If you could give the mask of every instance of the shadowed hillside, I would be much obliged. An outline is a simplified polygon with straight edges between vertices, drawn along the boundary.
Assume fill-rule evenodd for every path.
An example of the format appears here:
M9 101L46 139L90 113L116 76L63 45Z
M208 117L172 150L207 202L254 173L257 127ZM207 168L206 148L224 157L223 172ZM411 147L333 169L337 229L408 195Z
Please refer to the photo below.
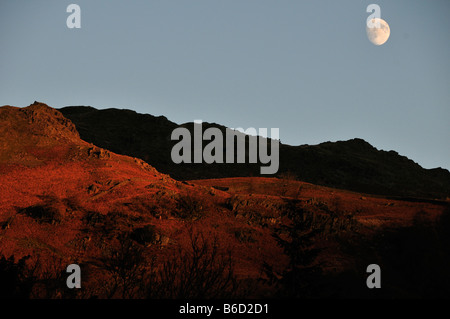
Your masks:
M393 151L378 150L362 139L355 139L347 141L328 142L317 145L306 145L296 146L280 144L280 167L278 175L291 175L300 180L320 185L367 193L395 196L444 199L450 195L450 173L443 168L425 169L411 160ZM170 139L171 131L180 126L162 117L156 117L146 114L140 114L133 111L114 109L98 110L91 107L75 106L62 108L60 111L76 125L81 137L85 140L118 153L141 158L163 173L170 174L173 178L185 180L232 177L259 176L261 164L174 164L170 157L172 146L177 142ZM217 124L203 123L203 129L213 126L225 131L225 127ZM188 123L180 125L193 131L193 123Z

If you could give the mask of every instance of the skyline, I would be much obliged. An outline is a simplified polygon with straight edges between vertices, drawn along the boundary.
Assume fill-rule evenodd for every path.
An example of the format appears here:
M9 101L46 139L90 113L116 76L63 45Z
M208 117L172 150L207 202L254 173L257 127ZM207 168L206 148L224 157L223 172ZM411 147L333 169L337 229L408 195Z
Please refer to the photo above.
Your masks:
M279 128L282 144L297 145L362 138L378 149L394 150L427 168L443 167L450 170L449 125L450 107L450 43L448 39L450 3L443 1L395 1L328 1L312 2L255 0L251 1L127 1L22 1L0 2L0 36L2 47L0 54L0 105L27 106L36 100L57 108L73 105L88 105L99 109L122 108L157 116L162 115L179 124L199 119L232 127L256 127ZM365 25L367 17L366 7L373 2L380 5L382 18L390 24L391 36L384 45L377 47L367 39ZM68 29L66 7L74 2L81 7L81 29Z

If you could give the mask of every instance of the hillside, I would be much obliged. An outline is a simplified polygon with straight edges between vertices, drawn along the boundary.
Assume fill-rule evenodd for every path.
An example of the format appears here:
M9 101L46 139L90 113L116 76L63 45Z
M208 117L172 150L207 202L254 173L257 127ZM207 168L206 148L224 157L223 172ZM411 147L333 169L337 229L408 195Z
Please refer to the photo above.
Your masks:
M137 298L165 299L246 298L360 298L449 297L450 277L449 204L445 201L412 201L368 195L316 185L292 179L249 177L178 181L160 172L140 159L118 154L82 140L74 124L58 111L42 103L36 102L25 108L8 106L0 107L0 289L0 298ZM378 263L383 269L383 290L370 290L365 287L367 264ZM73 263L80 265L82 272L82 289L71 290L66 285L66 266ZM119 131L121 121L128 122L135 114L126 110L120 120L111 119ZM143 128L150 117L135 126ZM158 118L164 128L167 120Z
M162 268L189 256L189 248L201 249L200 261L213 262L200 270L205 277L210 271L221 276L229 269L215 269L216 261L226 263L226 252L232 247L234 272L228 276L256 280L263 260L275 260L274 265L278 268L287 262L270 229L257 226L248 227L247 218L238 221L226 205L231 195L214 188L176 181L139 159L118 154L81 140L73 124L58 111L42 103L36 102L25 108L6 106L0 107L0 265L0 297L23 296L35 298L70 298L74 294L65 287L65 279L60 277L66 266L74 262L82 266L85 280L78 297L123 298L136 294L139 287L139 296L171 298L177 292L162 285L157 292L136 286L145 279L136 277L131 283L120 282L122 276L129 276L129 271L139 271L139 276L153 273L152 267ZM259 240L249 247L237 234L250 232ZM231 282L226 281L226 286L212 286L216 293L226 296ZM185 275L177 268L165 274L173 277ZM21 263L25 259L30 268L25 271ZM203 292L192 290L192 294ZM125 267L124 262L132 262Z
M450 172L441 168L425 169L413 161L393 151L378 150L362 139L354 139L347 141L327 142L316 145L293 146L280 144L280 168L277 176L294 176L299 180L320 185L366 193L392 196L445 199L450 196ZM111 109L99 110L91 107L73 106L59 110L74 123L83 139L118 153L140 158L146 161L160 171L180 180L259 176L260 164L174 164L170 157L171 148L176 143L170 139L171 131L180 126L193 130L193 123L178 125L162 117L157 117L128 110ZM224 133L225 127L217 124L203 123L203 128L217 127Z

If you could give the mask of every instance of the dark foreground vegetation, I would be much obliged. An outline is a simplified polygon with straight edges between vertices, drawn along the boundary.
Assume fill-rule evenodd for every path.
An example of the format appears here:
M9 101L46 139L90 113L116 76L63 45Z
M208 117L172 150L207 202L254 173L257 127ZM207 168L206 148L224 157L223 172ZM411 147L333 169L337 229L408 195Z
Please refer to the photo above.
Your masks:
M312 212L299 201L288 200L283 214L293 222L288 226L284 225L275 229L273 235L290 260L288 267L281 274L272 269L269 260L261 265L261 278L253 281L239 279L234 272L235 261L232 250L225 250L216 237L208 237L190 225L188 249L177 248L161 259L157 250L148 248L147 244L155 240L155 230L151 227L142 227L132 232L112 235L110 244L103 249L103 257L95 263L82 265L83 278L101 278L101 283L93 280L92 284L71 290L66 287L65 261L55 255L51 262L41 263L40 257L30 256L17 259L13 256L0 256L0 298L125 298L178 299L206 299L259 297L280 298L450 298L450 209L446 210L435 222L426 217L426 212L418 212L412 226L385 230L368 235L362 235L361 228L351 215L330 211L327 218ZM350 265L346 269L335 272L325 271L326 265L317 258L323 251L318 242L328 242L337 244L342 254L347 257ZM368 289L366 285L366 267L370 264L379 264L382 270L382 289ZM92 213L87 215L89 225L104 224L105 220L97 220ZM199 207L196 202L188 207Z

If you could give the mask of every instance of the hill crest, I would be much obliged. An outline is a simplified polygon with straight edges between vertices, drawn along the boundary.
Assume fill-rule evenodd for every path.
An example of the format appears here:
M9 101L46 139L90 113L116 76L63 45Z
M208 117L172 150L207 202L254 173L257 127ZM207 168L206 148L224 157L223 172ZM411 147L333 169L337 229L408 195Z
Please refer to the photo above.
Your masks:
M450 196L450 171L441 168L433 169L424 169L418 164L394 151L379 150L359 137L348 141L326 142L316 145L308 145L292 146L280 143L280 168L277 176L290 175L308 183L360 192L382 195L433 198L445 198ZM98 110L91 107L82 107L70 106L59 110L76 125L81 137L85 140L118 153L141 158L159 170L177 179L185 180L259 176L259 164L222 164L174 164L171 160L170 153L175 141L171 141L171 132L178 127L185 127L192 131L194 123L186 123L179 125L163 117L157 117L147 114L140 114L134 111L115 109ZM203 122L203 128L216 127L224 132L225 126Z

